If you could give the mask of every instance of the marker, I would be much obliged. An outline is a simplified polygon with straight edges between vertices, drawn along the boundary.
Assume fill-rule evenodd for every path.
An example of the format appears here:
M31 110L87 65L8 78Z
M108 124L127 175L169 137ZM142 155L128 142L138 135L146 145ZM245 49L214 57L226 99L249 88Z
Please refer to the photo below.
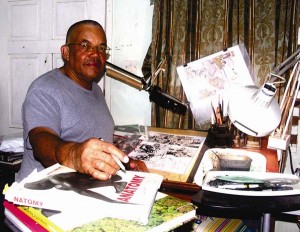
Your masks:
M126 173L126 171L125 167L122 163L115 155L111 154L111 155L114 159L115 161L123 172ZM99 138L99 140L104 141L102 138Z

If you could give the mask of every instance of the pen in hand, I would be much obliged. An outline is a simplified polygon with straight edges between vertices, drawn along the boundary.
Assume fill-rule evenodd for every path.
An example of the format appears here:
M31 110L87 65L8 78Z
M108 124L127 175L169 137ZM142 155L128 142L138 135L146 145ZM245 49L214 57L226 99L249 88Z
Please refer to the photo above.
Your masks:
M120 168L125 174L126 172L126 171L125 167L122 163L115 155L111 154L111 155ZM99 138L99 140L104 141L102 138Z
M112 155L112 156L116 162L119 166L121 170L125 173L126 173L126 170L123 164L122 163L116 156Z

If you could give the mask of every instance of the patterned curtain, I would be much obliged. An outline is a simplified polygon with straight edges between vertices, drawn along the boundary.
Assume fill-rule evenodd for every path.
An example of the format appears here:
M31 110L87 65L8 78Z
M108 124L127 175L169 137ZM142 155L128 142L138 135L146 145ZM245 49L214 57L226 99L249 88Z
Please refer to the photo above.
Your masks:
M185 103L187 100L176 71L177 67L206 56L220 51L228 47L243 43L247 49L254 72L260 84L264 82L266 75L275 67L296 51L297 47L297 37L299 22L299 2L296 0L153 0L154 7L152 31L152 41L145 65L149 62L152 71L155 70L162 59L166 60L165 67L165 72L160 72L154 83L161 87L163 91L179 99ZM152 104L152 126L161 127L187 129L207 129L205 128L199 128L195 125L192 113L190 111L183 115L175 114L169 111Z

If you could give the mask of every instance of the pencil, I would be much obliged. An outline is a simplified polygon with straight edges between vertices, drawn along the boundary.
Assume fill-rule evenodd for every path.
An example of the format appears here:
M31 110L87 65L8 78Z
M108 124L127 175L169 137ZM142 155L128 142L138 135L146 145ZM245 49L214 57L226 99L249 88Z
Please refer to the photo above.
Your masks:
M222 104L221 106L220 96L219 94L218 103L220 112L220 116L223 122L223 96L222 99Z
M216 124L217 122L217 118L215 110L211 101L211 106L215 120Z
M126 171L125 167L122 163L115 155L111 154L111 155L120 168L125 174L126 172ZM101 138L98 138L103 141L105 141Z
M122 163L116 156L112 155L112 156L116 162L119 166L121 170L125 173L126 173L126 170L123 164Z

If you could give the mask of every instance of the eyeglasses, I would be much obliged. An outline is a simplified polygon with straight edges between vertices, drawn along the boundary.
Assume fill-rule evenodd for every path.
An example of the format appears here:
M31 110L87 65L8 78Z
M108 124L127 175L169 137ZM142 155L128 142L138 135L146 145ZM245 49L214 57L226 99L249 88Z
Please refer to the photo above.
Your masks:
M91 52L95 50L100 53L104 54L108 57L110 55L109 52L111 50L108 46L104 45L95 46L87 43L81 43L77 44L73 43L69 43L68 45L67 43L67 46L76 45L83 47L81 48L86 52Z

